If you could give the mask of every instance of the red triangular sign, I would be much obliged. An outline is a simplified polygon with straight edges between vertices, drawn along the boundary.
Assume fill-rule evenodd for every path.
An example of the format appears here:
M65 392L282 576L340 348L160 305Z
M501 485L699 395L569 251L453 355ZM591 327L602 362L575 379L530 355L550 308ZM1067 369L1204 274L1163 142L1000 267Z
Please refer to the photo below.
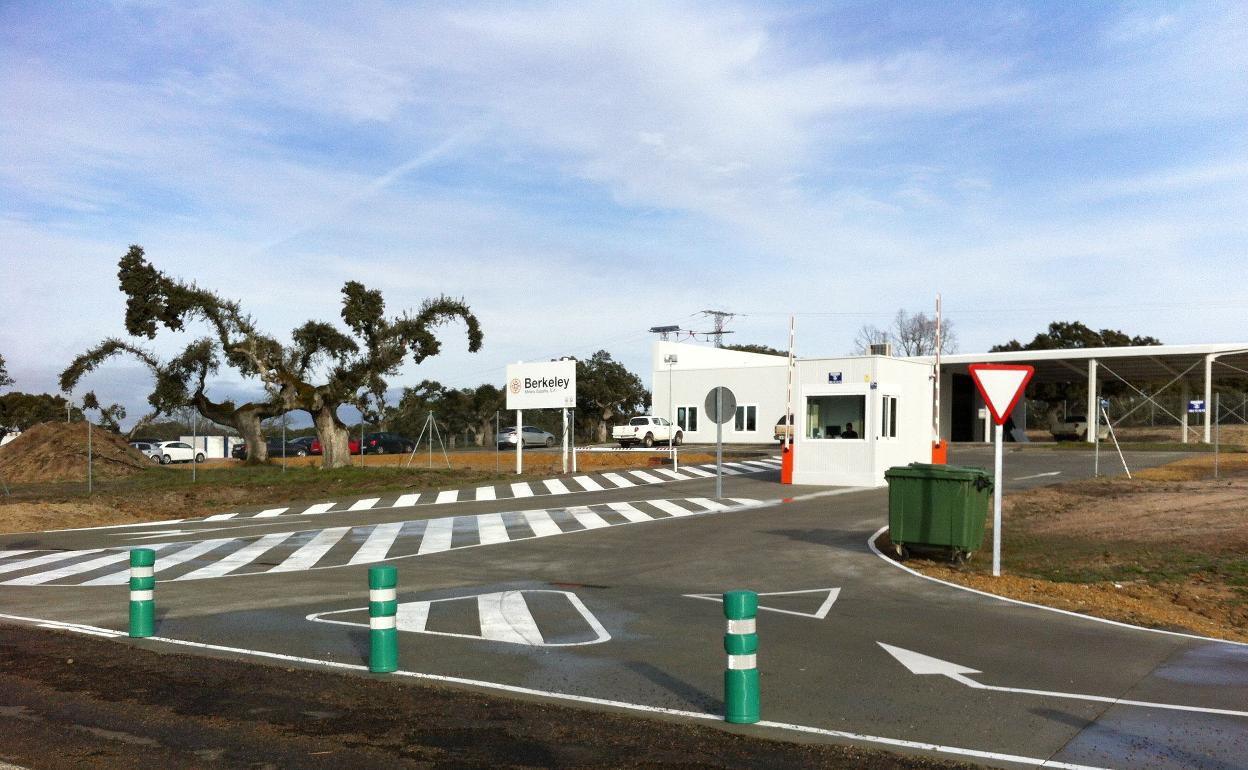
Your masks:
M1034 372L1034 367L1025 365L986 364L973 364L967 367L996 424L1003 425L1023 393Z

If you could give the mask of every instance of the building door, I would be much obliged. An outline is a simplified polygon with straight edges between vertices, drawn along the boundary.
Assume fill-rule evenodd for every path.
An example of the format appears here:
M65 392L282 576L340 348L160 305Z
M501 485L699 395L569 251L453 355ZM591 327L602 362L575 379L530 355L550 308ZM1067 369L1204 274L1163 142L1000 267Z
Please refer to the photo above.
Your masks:
M970 375L953 373L952 378L951 414L950 437L952 442L973 441L975 428L974 424L976 418L975 401L976 389L973 380Z

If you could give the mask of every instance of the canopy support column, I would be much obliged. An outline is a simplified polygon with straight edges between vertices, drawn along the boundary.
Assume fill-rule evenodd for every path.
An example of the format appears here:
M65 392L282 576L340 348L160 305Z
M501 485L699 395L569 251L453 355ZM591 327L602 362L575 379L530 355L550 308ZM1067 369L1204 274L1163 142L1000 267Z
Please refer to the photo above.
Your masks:
M1093 358L1088 360L1087 389L1087 405L1085 414L1088 426L1085 438L1087 443L1095 443L1097 438L1099 407L1097 373L1097 360Z

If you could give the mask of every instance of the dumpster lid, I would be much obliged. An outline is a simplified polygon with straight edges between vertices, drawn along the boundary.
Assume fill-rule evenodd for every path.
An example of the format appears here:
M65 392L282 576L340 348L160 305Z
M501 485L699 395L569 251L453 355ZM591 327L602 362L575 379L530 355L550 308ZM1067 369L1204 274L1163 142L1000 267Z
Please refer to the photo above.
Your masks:
M952 480L973 482L979 478L991 478L991 474L987 470L975 467L921 463L915 462L905 466L898 466L886 470L885 478L915 478Z

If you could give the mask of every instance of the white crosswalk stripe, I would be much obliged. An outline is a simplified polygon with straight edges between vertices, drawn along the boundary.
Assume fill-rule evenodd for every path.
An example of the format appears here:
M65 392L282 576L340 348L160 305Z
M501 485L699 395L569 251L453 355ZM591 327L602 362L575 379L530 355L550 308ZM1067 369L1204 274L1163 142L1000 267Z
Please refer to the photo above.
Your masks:
M482 545L506 542L510 539L501 514L497 513L477 515L477 523L480 541Z
M434 504L451 503L456 502L458 498L458 490L446 490L438 493Z
M534 497L534 493L530 486L527 482L512 483L511 485L513 497L518 498Z
M349 506L347 510L350 511L354 511L367 510L373 508L380 500L380 498L368 498L358 500Z
M614 484L618 488L637 486L635 483L627 479L616 473L609 472L602 474L604 478Z
M414 506L421 496L419 493L402 494L397 498L392 507L409 507Z
M685 508L667 500L653 500L645 502L673 516L685 516L693 514L695 512Z
M7 558L16 556L32 552L32 550L6 550L4 551L0 551L0 558Z
M682 466L682 472L694 475L695 476L705 478L712 477L716 474L705 470L696 466Z
M662 468L656 468L655 472L674 480L682 481L690 479L692 477L670 469Z
M305 544L296 550L282 562L272 568L268 572L281 572L305 570L316 564L329 550L333 548L351 528L347 527L337 527L323 530Z
M475 499L478 501L487 501L496 499L496 494L494 486L483 486L476 489L476 495Z
M702 507L707 510L714 511L722 511L727 509L728 507L718 502L707 498L696 497L694 498L687 498L688 502L693 503Z
M562 530L558 526L553 520L548 512L544 510L534 510L532 511L525 511L523 514L535 537L544 537L563 534Z
M257 559L267 551L289 538L293 533L288 532L268 534L216 562L184 575L178 579L190 580L221 576L246 565Z
M745 460L740 463L746 466L756 467L765 470L773 470L780 466L776 464L767 462Z
M631 504L626 502L615 502L613 503L607 503L608 507L620 514L630 522L636 523L652 521L654 517L638 509Z
M204 520L209 522L227 520L238 516L238 513L234 512L235 513L228 513L212 515L205 518Z
M217 548L227 543L239 542L234 538L221 538L194 543L175 552L162 556L157 561L154 568L154 572L158 573L196 558ZM87 586L100 585L120 585L129 581L129 568L126 569L88 581L82 584Z
M552 494L565 494L570 493L568 489L559 479L550 479L542 482Z
M369 563L384 560L391 547L398 536L403 526L403 522L376 525L364 543L347 563L351 564Z
M598 514L586 507L574 507L566 510L586 529L596 529L611 526Z
M103 551L103 548L75 551L59 551L32 558L0 565L0 573L4 573L37 567L56 562Z
M652 484L657 483L661 483L663 480L655 476L644 471L636 470L633 471L629 471L630 475L646 483Z
M53 570L46 571L5 581L4 585L38 585L73 575L96 570L124 561L128 561L130 557L129 550L124 550L105 555L94 559L69 565ZM147 546L156 552L162 549L168 544L155 544Z
M326 513L336 504L332 502L326 503L319 503L310 506L302 512L302 515L316 515Z
M586 491L602 491L604 488L597 482L588 476L576 476L572 479Z
M443 518L428 521L417 555L433 553L449 550L452 542L454 518Z
M289 510L289 507L278 507L280 508L275 508L264 510L254 515L253 518L270 518L278 516Z

